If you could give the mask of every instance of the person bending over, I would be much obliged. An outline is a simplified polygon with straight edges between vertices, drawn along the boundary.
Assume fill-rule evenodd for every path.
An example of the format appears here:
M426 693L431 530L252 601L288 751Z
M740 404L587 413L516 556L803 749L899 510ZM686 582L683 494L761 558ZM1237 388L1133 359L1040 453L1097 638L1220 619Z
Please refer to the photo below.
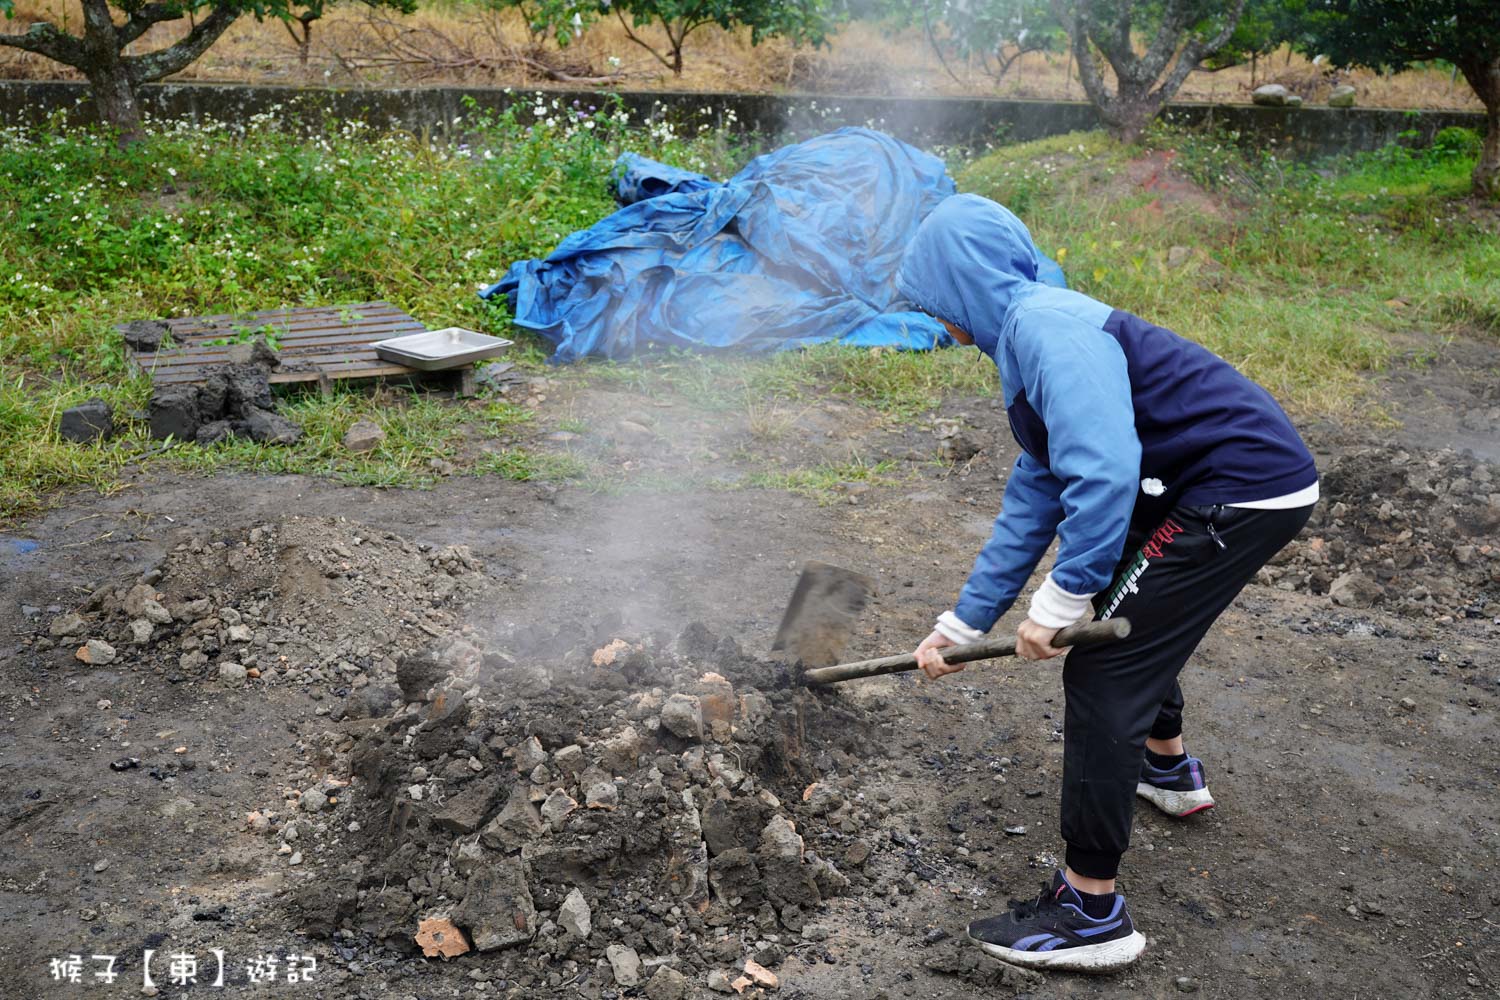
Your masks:
M941 320L958 342L977 347L997 364L1011 430L1022 450L1007 481L1001 512L957 600L916 650L921 667L933 679L964 668L942 662L942 647L976 641L1010 608L1055 536L1059 550L1017 630L1019 655L1034 661L1058 656L1052 641L1059 629L1086 617L1126 616L1134 627L1129 639L1071 651L1062 670L1066 704L1061 819L1067 862L1037 900L969 924L969 936L999 959L1025 966L1104 972L1133 963L1146 946L1115 883L1138 795L1175 818L1213 807L1202 762L1185 753L1180 671L1208 629L1260 567L1299 532L1319 495L1314 459L1271 395L1208 350L1150 322L1079 293L1038 283L1039 253L1023 223L1004 207L978 196L947 198L921 225L899 268L898 288L915 306Z

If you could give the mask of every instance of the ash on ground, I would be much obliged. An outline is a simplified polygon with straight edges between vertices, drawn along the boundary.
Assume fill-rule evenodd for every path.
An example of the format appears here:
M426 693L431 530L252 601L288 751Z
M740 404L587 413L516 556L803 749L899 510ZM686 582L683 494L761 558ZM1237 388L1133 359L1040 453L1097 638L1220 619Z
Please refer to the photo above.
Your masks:
M480 564L464 546L435 547L414 544L389 531L364 527L339 518L292 518L231 533L184 535L160 564L146 572L99 585L80 609L59 615L33 644L39 651L62 645L86 664L153 671L172 681L311 685L319 693L349 699L341 711L380 714L395 706L395 658L404 650L416 650L453 631L462 612L487 582Z

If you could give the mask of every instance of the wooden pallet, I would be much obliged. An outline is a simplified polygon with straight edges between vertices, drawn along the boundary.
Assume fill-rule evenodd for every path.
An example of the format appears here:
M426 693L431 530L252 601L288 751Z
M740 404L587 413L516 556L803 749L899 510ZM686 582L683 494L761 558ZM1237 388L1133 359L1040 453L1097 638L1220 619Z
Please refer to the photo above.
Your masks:
M247 314L188 317L163 320L170 331L173 346L154 352L127 351L127 358L151 376L154 384L201 382L210 368L230 362L230 344L214 344L210 341L237 341L264 329L276 345L283 365L268 376L273 384L316 382L327 392L335 380L381 377L426 377L429 373L381 359L370 345L380 340L426 331L425 325L386 302L371 302L352 305L271 310ZM458 376L463 394L472 394L473 365L434 374Z

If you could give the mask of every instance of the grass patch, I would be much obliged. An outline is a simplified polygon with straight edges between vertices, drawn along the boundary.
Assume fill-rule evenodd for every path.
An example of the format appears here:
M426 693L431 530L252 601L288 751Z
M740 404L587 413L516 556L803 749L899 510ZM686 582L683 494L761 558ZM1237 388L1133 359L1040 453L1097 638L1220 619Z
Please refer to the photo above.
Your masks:
M1435 332L1500 332L1500 247L1492 217L1474 216L1466 199L1473 159L1460 137L1422 152L1399 148L1312 165L1288 162L1270 154L1246 155L1228 137L1163 130L1154 131L1144 148L1114 147L1096 133L1063 136L1006 149L972 163L959 174L959 186L1016 207L1042 248L1062 262L1075 289L1200 341L1264 385L1292 408L1305 413L1348 415L1367 405L1362 374L1384 366L1395 335L1423 327ZM1146 187L1131 175L1133 159L1154 153L1165 166L1169 183Z
M356 123L332 123L318 136L299 134L262 115L245 126L158 124L143 142L121 151L103 134L57 121L45 130L0 130L0 523L34 509L56 490L79 486L109 490L123 466L139 459L205 471L221 468L334 475L345 482L419 486L435 478L430 462L454 460L462 411L419 402L388 415L347 396L289 401L286 413L307 428L304 442L286 449L238 441L207 449L173 448L162 456L128 415L145 408L149 384L127 368L115 325L132 319L388 300L433 327L459 325L516 338L511 359L531 369L545 357L534 336L513 332L504 311L482 304L474 294L514 260L546 255L565 235L613 211L606 180L615 157L626 147L686 168L721 174L732 172L755 150L719 131L683 139L664 123L637 130L614 105L580 109L549 98L498 116L474 115L470 140L462 147L407 134L376 134ZM82 448L56 439L60 410L95 395L113 403L125 433L102 446ZM377 452L357 458L339 454L337 441L348 418L357 411L386 425L388 440ZM492 434L508 433L526 418L515 408L496 403L480 419Z
M893 460L884 460L872 464L856 458L846 462L821 464L810 468L761 472L747 476L742 485L746 487L781 490L811 497L823 505L832 503L848 495L852 485L887 485L895 481L891 474L897 467Z
M208 472L220 469L324 475L353 484L421 487L453 471L525 480L593 477L586 461L516 446L534 418L514 403L455 404L414 393L290 394L281 407L307 434L289 449L236 440L209 448L163 446L147 439L139 414L150 391L145 379L128 371L114 325L131 319L385 299L433 326L462 325L515 338L510 360L540 371L545 346L474 295L514 260L546 255L562 237L612 211L605 178L617 153L627 148L712 175L730 174L755 149L712 129L684 139L662 124L636 130L612 107L542 105L473 121L474 133L464 147L336 123L317 136L300 135L259 117L245 128L160 126L127 151L87 129L0 130L0 522L12 520L70 486L109 491L130 463ZM962 167L959 185L1015 208L1080 290L1202 341L1305 414L1348 414L1363 406L1361 374L1385 364L1393 336L1417 329L1500 335L1500 246L1494 213L1466 200L1472 138L1452 132L1431 151L1390 150L1311 167L1244 153L1224 137L1159 130L1144 147L1122 148L1095 132L1006 147ZM551 371L551 377L680 400L706 412L747 412L753 438L773 442L796 431L787 414L831 397L900 420L915 420L952 394L987 395L998 386L993 364L971 350L912 353L824 346L758 358L664 353L628 363L593 362ZM81 447L57 439L60 410L96 395L113 404L123 431L108 443ZM757 485L831 496L837 483L871 481L888 470L832 466L761 476ZM375 451L354 456L341 448L343 431L357 419L375 420L388 436ZM1144 157L1159 157L1175 184L1147 188L1134 174ZM475 434L501 441L503 450L472 459ZM567 415L556 428L586 434L588 426Z
M681 352L666 358L615 362L590 362L580 368L579 378L656 398L674 397L706 411L750 411L752 415L769 413L772 403L797 401L829 395L871 408L891 418L910 419L936 407L947 394L979 394L994 391L999 382L993 363L971 351L911 352L824 344L762 357L697 355Z
M494 476L515 481L553 481L584 478L589 472L588 464L576 456L565 453L532 451L519 448L513 448L483 456L473 464L472 474L482 476Z

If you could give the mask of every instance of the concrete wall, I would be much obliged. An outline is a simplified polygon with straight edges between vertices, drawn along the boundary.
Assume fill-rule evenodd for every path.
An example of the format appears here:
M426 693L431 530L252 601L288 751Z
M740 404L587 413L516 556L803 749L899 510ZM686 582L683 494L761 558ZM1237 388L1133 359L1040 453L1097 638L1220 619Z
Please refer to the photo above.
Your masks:
M723 93L622 92L619 97L635 118L662 117L693 123L704 122L771 135L803 136L845 125L871 125L913 142L970 145L1028 140L1095 126L1097 118L1088 103L972 98L817 97ZM256 114L269 114L315 126L327 119L359 119L377 127L451 133L476 111L498 111L518 100L529 104L536 91L451 87L350 90L194 83L170 83L145 86L142 99L150 114L158 118L242 122ZM1165 114L1174 121L1191 125L1210 121L1240 133L1243 141L1263 146L1272 141L1298 155L1320 155L1377 149L1399 139L1425 145L1439 129L1453 125L1484 129L1484 116L1477 113L1375 109L1286 108L1182 103L1171 105ZM86 84L68 82L0 81L0 122L38 123L64 109L87 121L93 118ZM597 91L548 90L545 98L586 106L604 103L606 95Z

